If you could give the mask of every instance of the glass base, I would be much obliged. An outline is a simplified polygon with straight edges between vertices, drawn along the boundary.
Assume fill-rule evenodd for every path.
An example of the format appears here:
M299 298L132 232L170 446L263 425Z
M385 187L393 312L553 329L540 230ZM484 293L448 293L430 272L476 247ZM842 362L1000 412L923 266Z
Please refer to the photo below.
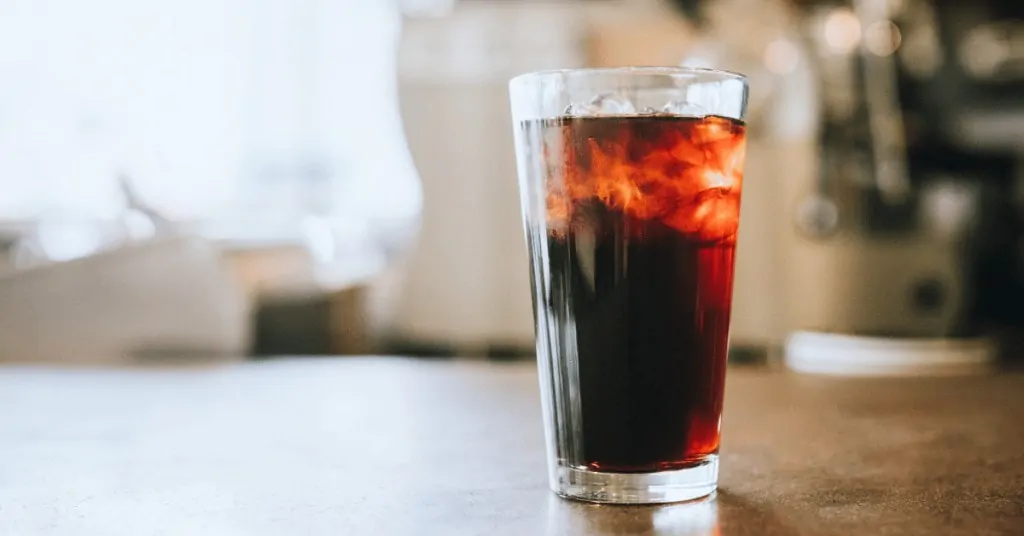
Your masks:
M563 497L590 502L617 504L651 504L690 501L710 496L717 489L718 471L718 455L712 455L691 468L650 473L611 473L561 466L557 468L552 487L553 491Z

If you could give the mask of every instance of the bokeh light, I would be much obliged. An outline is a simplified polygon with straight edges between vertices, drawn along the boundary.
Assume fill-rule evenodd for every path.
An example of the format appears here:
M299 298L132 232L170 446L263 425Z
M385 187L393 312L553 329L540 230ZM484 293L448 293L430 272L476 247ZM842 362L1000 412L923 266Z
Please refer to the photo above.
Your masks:
M868 51L878 56L888 56L892 54L899 48L902 38L900 30L892 21L886 20L881 20L873 23L868 26L864 33L864 44Z
M860 22L856 15L849 8L837 8L827 16L824 26L824 36L825 42L830 51L837 54L850 54L857 48L860 43L862 35L862 30Z

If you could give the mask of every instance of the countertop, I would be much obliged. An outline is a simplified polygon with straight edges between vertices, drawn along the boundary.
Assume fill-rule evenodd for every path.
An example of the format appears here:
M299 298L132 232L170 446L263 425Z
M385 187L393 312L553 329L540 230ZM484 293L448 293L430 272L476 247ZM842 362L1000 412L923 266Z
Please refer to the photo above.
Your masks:
M707 535L1024 535L1024 374L948 379L833 379L741 368L730 369L726 397L720 491L716 500L664 507L596 506L559 499L547 490L537 387L534 365L423 361L370 357L281 360L216 367L109 370L0 367L0 534L5 536L216 535Z

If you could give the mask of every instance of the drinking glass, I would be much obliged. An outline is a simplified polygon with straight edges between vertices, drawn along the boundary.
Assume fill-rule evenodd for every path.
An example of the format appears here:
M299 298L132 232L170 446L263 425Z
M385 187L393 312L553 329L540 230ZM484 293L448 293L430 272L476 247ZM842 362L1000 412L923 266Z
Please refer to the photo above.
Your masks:
M539 370L551 488L561 496L596 502L619 503L657 503L689 500L711 495L717 487L719 442L745 142L746 78L739 74L696 68L619 68L549 71L521 75L509 82L523 220L529 251Z

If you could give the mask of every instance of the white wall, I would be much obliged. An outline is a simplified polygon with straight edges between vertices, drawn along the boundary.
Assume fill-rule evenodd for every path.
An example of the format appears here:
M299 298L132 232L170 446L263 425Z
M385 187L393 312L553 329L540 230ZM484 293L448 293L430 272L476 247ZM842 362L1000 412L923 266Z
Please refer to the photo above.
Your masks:
M141 2L133 0L6 0L0 4L0 212L0 221L56 212L85 217L108 215L122 203L111 177L117 169L131 173L143 195L173 217L191 220L259 211L261 220L273 219L273 210L319 203L330 196L330 203L364 215L393 208L410 213L418 209L419 191L400 135L394 65L400 22L396 3L376 0L177 0L170 2ZM295 186L303 173L326 175L331 185L317 188L313 201ZM377 177L404 178L403 188ZM386 206L377 203L386 187Z
M71 210L93 216L111 212L120 201L110 179L113 168L126 167L136 174L143 190L179 215L194 215L211 209L230 194L242 147L242 122L246 74L251 60L246 40L249 29L243 16L245 0L181 0L156 4L126 0L7 0L0 8L0 167L0 214L5 218L29 217L40 211Z

